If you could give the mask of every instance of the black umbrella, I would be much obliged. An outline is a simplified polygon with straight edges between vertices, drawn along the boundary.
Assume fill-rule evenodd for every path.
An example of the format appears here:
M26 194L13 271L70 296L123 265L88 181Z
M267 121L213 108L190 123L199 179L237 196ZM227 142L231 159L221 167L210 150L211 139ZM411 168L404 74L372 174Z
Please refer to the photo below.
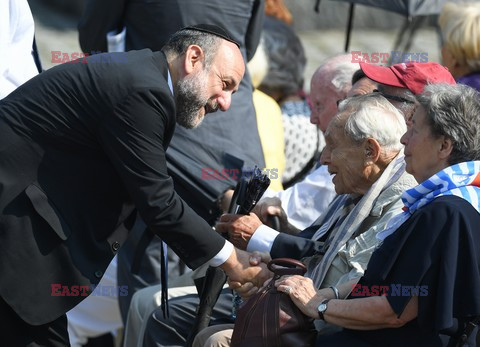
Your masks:
M198 332L207 327L210 321L212 311L215 304L226 281L226 274L219 267L209 267L203 282L203 289L199 292L200 300L195 321L190 331L186 344L187 347L191 347ZM237 184L228 211L230 213L249 214L270 184L270 179L257 168L255 167L249 180L243 177L240 180Z
M406 17L410 21L417 16L423 16L439 14L443 6L447 0L391 0L387 1L383 0L333 0L336 1L350 2L346 33L345 52L348 52L353 21L355 4L359 4L382 9L400 14ZM318 14L319 10L320 0L317 0L315 10ZM404 28L405 30L409 24L405 24ZM412 28L411 33L417 28ZM397 44L400 40L400 36L397 42ZM418 25L418 21L414 25ZM405 31L402 29L401 33Z

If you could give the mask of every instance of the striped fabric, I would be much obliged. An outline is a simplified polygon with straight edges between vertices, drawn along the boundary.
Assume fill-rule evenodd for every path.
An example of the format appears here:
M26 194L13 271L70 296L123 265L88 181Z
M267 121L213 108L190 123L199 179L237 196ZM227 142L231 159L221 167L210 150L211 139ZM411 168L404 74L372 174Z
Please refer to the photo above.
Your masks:
M470 161L456 164L446 168L431 177L417 186L405 191L402 195L402 200L405 206L403 213L394 218L384 231L377 234L377 238L383 240L390 235L402 224L417 210L433 201L436 197L452 195L459 197L467 201L480 213L480 161Z
M325 253L318 263L314 260L309 263L309 268L306 275L312 279L317 288L320 287L333 260L342 246L352 237L363 222L369 215L379 195L392 184L398 180L405 170L405 165L403 151L400 151L395 158L386 168L378 180L372 186L349 213L345 215L345 211L339 211L341 214L340 218L336 218L335 225L332 229L325 245ZM317 240L322 231L321 227L318 232L314 235L313 239Z
M319 229L315 233L312 239L316 241L321 239L328 231L331 236L335 228L340 226L348 215L353 209L358 202L361 196L354 194L343 194L341 195L337 195L328 207L327 211L319 218L321 221L316 221L311 225L320 225Z

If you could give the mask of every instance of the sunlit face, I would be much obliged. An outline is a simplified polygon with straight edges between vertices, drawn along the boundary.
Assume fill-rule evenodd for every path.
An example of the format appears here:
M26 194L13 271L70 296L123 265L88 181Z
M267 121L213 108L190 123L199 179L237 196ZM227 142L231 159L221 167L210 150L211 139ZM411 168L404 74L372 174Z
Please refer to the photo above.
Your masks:
M177 122L181 125L187 128L193 128L199 125L207 113L215 112L219 109L224 112L230 107L232 94L236 92L245 71L244 61L240 51L236 45L227 41L222 41L221 45L218 49L217 53L208 69L202 68L186 76L177 82L176 90Z
M405 155L406 171L414 176L416 180L420 183L426 180L445 167L444 162L439 158L438 154L444 136L438 137L434 136L428 123L426 111L423 107L418 106L412 118L409 122L408 131L401 137L401 143L405 145L404 153Z
M310 120L312 124L316 124L319 129L325 132L331 119L334 117L338 110L337 105L337 100L342 99L344 95L339 95L332 85L325 85L318 76L313 76L311 83L310 105L311 109Z
M353 193L364 194L372 184L367 180L365 161L365 153L364 148L361 144L355 143L347 136L345 135L344 128L346 117L335 118L328 127L325 135L326 145L322 151L321 160L322 164L327 165L329 173L334 176L332 180L337 194L351 194Z

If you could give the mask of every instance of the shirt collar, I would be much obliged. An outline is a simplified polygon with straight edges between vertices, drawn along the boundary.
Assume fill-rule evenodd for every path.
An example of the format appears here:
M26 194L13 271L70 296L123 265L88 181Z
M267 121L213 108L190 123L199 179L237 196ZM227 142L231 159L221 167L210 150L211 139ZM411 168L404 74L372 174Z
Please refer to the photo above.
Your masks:
M174 94L173 87L173 83L171 77L171 75L169 71L167 71L168 73L168 85L170 90L172 94L173 96Z

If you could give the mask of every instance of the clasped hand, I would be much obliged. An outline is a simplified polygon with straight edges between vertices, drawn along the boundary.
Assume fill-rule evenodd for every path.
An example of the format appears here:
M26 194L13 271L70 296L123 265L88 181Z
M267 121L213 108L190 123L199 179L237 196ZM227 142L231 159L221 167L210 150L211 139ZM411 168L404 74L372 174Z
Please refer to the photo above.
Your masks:
M221 216L215 227L218 232L223 233L228 233L229 239L235 246L246 251L248 243L252 236L261 225L271 226L269 219L272 216L279 216L281 229L287 228L288 224L287 218L285 213L281 207L281 201L276 198L266 198L259 203L249 215L242 215L226 214Z

